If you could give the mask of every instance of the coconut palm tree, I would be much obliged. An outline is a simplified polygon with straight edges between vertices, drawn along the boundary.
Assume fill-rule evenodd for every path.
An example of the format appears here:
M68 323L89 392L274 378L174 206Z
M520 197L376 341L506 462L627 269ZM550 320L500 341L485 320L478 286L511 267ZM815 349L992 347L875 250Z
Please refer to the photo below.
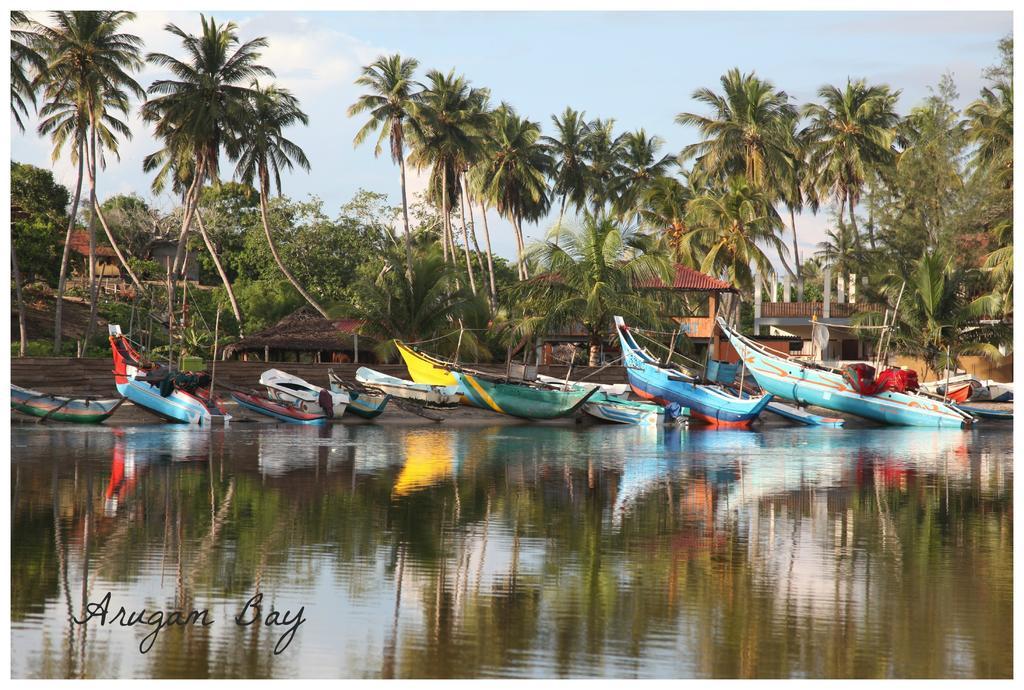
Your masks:
M39 134L50 135L54 145L53 154L56 159L66 143L73 142L70 159L78 165L79 170L62 260L55 314L54 352L60 351L62 305L70 238L80 201L83 170L88 177L90 188L90 277L92 281L92 313L96 312L94 220L99 219L116 256L137 289L141 291L141 285L124 256L102 215L96 192L97 169L105 162L104 150L117 155L119 137L131 138L131 131L121 118L127 115L130 96L144 97L144 91L130 74L141 67L141 38L121 31L123 25L134 19L135 13L121 11L57 11L49 13L52 25L38 25L39 41L47 61L46 71L42 81L46 103L40 111Z
M659 301L641 289L641 284L658 279L668 282L670 263L665 253L656 250L657 239L610 217L587 215L577 231L559 233L560 240L556 245L554 228L549 240L531 245L530 253L538 268L538 274L530 281L522 285L527 313L517 329L525 333L560 330L581 325L588 338L590 366L599 366L601 344L610 330L613 316L621 315L633 322L660 324L663 320Z
M445 74L435 69L427 73L425 87L411 107L412 117L409 122L409 138L412 145L409 161L419 169L431 166L431 186L435 199L439 198L442 212L444 257L451 251L451 258L455 261L455 246L450 217L452 205L458 198L458 177L468 164L477 157L489 119L483 105L489 97L488 90L471 87L469 81L452 70ZM467 247L467 269L472 274Z
M617 213L625 220L630 216L638 216L638 206L644 193L656 179L663 178L676 163L672 155L657 155L664 141L656 136L649 137L642 128L623 135L619 159L614 164L613 183L614 207Z
M722 95L707 88L697 89L692 95L693 99L712 108L711 116L685 112L677 115L676 122L684 126L693 126L699 130L703 140L684 148L680 156L681 161L696 158L697 165L705 169L708 174L722 179L742 174L753 187L764 190L771 189L792 164L792 155L788 143L787 123L795 119L797 113L785 91L777 90L771 82L757 77L755 73L742 74L735 67L721 77Z
M354 145L358 146L376 131L380 131L374 150L375 156L379 156L387 138L392 161L399 166L406 248L406 276L411 285L412 241L409 220L406 186L405 155L405 123L410 116L411 106L417 96L414 89L421 86L412 79L419 62L414 59L404 59L398 53L388 56L380 56L370 65L364 67L361 75L354 83L368 89L347 111L349 118L368 111L371 117L359 130L354 139Z
M687 207L693 196L692 190L674 177L659 177L652 180L642 193L639 206L639 213L642 223L653 231L667 234L669 244L672 248L675 261L696 268L700 265L692 253L685 253L682 241L683 236L689 232L686 220Z
M993 228L992 233L1000 246L986 257L983 267L985 271L989 273L993 289L992 294L998 306L997 313L1005 318L1011 316L1013 312L1013 225L1012 220L1006 220Z
M613 189L615 178L615 166L621 156L622 138L614 135L614 119L593 119L587 126L588 130L584 138L587 194L594 214L599 215L604 206L613 199Z
M561 197L559 210L558 225L561 225L567 202L571 202L577 213L586 205L587 195L587 171L585 142L589 129L585 119L585 113L566 107L560 118L552 114L551 119L556 131L556 136L542 136L541 141L546 145L553 160L552 176L553 180L552 193Z
M308 125L308 117L301 109L298 101L288 90L271 85L264 87L255 82L252 86L251 111L245 119L245 127L240 134L236 175L242 182L252 185L259 191L261 216L269 248L280 270L306 301L326 318L328 314L302 286L285 265L279 254L270 229L267 203L272 183L281 195L281 169L292 170L296 164L308 172L310 165L302 149L283 135L284 129L297 123Z
M38 84L34 75L45 76L46 60L38 49L40 37L24 11L11 11L11 114L20 131L26 130L21 116L28 117L28 103L35 107Z
M997 344L1012 342L1012 327L1005 324L979 323L979 319L996 315L999 304L990 294L972 298L964 286L972 281L977 269L956 267L954 260L926 253L914 263L909 273L891 273L880 281L881 292L893 308L899 298L899 309L895 314L891 339L891 350L924 360L928 368L937 374L946 369L948 352L950 367L959 367L959 357L970 355L982 355L997 362L1002 356ZM856 325L878 325L884 317L883 313L873 312L859 315L853 320Z
M513 226L516 238L519 278L529 278L526 262L524 237L522 227L523 220L539 220L551 205L546 180L554 164L547 148L540 140L540 123L519 117L511 106L503 104L493 113L494 123L489 158L480 163L479 187L485 197Z
M986 87L982 89L980 98L971 103L966 109L968 137L976 146L971 163L976 170L989 169L995 171L996 179L1008 187L1012 186L1013 164L1013 85L1007 81L999 81L991 87Z
M863 80L849 80L844 89L829 85L820 88L817 95L824 102L807 104L802 113L811 120L804 132L809 146L808 167L820 196L832 196L840 209L847 208L857 246L861 244L855 211L870 169L880 170L894 164L896 155L894 144L899 117L895 110L900 91L891 91L887 85L869 85Z
M795 276L798 286L801 280L801 264L795 215L806 207L816 214L820 208L817 194L809 174L807 160L809 155L808 138L797 129L798 120L794 116L787 125L791 158L791 165L783 169L776 184L782 202L789 212Z
M404 279L403 262L396 251L384 255L384 267L375 280L358 282L354 287L353 306L356 314L365 324L361 332L377 339L381 344L377 349L378 356L389 356L394 353L393 338L410 343L431 339L431 349L440 354L449 354L457 349L464 355L487 355L486 349L474 330L466 330L460 339L455 331L459 322L470 326L487 324L486 304L458 283L456 268L447 262L434 246L414 251L413 283Z
M744 290L752 291L754 278L750 267L755 267L760 275L766 277L774 275L774 270L762 246L775 250L781 256L787 251L778 234L784 226L774 206L770 193L756 188L739 175L730 179L723 190L710 189L689 201L686 221L693 228L681 241L688 251L695 247L707 248L699 269L709 274L726 276L732 284Z
M175 285L183 270L186 243L195 209L206 181L219 179L219 159L223 149L231 158L235 157L251 111L250 102L254 95L247 84L261 76L273 76L272 70L258 63L261 49L267 46L267 38L259 37L244 43L239 42L237 26L231 21L220 25L201 14L201 35L189 34L174 24L166 24L165 30L179 38L186 54L184 60L162 53L148 53L147 61L172 73L173 78L155 80L148 89L151 98L141 107L144 120L154 124L154 134L164 142L164 148L144 159L144 169L150 172L188 151L195 159L188 176L192 181L185 194L182 222L169 290L169 301L173 306Z

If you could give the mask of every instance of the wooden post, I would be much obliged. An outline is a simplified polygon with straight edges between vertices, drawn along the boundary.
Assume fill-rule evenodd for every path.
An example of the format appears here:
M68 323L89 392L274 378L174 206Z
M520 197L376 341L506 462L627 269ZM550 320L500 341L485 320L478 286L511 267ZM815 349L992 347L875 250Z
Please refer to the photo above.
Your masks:
M219 324L220 308L218 304L215 320L215 333L212 356L211 367L210 397L213 401L216 370L217 353L219 338Z
M270 359L270 350L269 346L265 346L264 351L264 361L269 363Z
M353 333L354 355L354 363L357 364L359 363L359 352L358 333Z

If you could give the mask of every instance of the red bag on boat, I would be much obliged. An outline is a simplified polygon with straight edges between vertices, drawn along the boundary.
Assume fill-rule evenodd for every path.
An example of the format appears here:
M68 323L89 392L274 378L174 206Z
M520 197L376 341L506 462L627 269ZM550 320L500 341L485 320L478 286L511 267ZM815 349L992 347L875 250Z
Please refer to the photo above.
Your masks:
M898 392L916 391L919 387L918 379L916 371L908 369L902 369L891 367L881 372L878 376L875 383L875 392L891 391Z
M874 367L863 363L849 364L844 368L843 373L844 378L854 391L863 395L871 395L876 392L875 371Z

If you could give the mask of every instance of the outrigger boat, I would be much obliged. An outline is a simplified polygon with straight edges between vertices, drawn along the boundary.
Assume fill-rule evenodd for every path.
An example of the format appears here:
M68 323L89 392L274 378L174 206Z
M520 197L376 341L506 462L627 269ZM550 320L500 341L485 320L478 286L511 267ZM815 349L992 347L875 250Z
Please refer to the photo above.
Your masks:
M435 386L448 386L459 385L451 369L452 365L418 351L396 339L395 344L406 365L413 383Z
M351 399L346 391L334 392L307 382L300 378L277 369L269 369L262 373L259 382L267 389L267 397L280 402L286 402L308 413L316 413L321 412L329 418L342 417Z
M673 403L689 409L689 417L711 425L725 427L746 427L753 423L772 398L770 394L755 397L735 392L721 385L703 383L676 368L670 368L662 365L645 350L638 345L621 317L615 316L614 321L622 350L623 361L633 392L639 396L666 405Z
M231 396L238 404L245 408L270 417L289 423L312 425L321 425L325 423L328 417L324 411L308 412L289 402L273 399L255 394L238 391L232 391Z
M582 406L584 412L598 419L605 421L639 426L658 425L664 424L667 418L672 419L683 416L684 412L676 405L671 413L665 407L651 402L643 401L632 401L621 397L610 395L599 391Z
M387 394L376 394L355 390L347 386L332 370L328 372L330 390L335 393L346 392L349 396L349 403L346 409L346 413L350 413L365 419L374 419L383 412L392 396Z
M178 372L144 361L122 333L119 325L111 324L108 328L113 357L113 370L115 385L119 393L136 405L166 420L179 423L206 425L225 422L231 419L218 399L207 388L210 382L210 376L204 372Z
M958 404L957 408L975 417L986 419L1008 421L1012 421L1013 417L1013 410L998 410L973 406Z
M888 424L901 425L962 428L971 424L975 419L953 405L911 391L885 390L871 394L860 393L841 370L804 363L771 350L733 331L719 317L719 326L761 388L781 399L794 401L799 404L817 406Z
M111 416L126 398L105 399L93 397L69 397L35 391L11 384L11 407L23 413L40 418L40 422L52 420L52 421L90 424L99 424Z
M453 407L459 405L461 398L458 385L442 386L417 383L395 377L361 366L356 373L356 379L360 384L385 394L389 394L395 398L413 401L436 407Z
M597 393L597 389L588 390L580 388L565 391L545 389L524 385L492 382L465 372L453 371L452 374L459 383L459 389L473 405L504 414L529 419L554 419L572 414Z
M574 381L538 374L536 378L537 381L552 387L560 387L565 388L578 387L588 389L595 388L606 394L614 396L623 396L627 395L630 389L628 384L606 384L581 381Z

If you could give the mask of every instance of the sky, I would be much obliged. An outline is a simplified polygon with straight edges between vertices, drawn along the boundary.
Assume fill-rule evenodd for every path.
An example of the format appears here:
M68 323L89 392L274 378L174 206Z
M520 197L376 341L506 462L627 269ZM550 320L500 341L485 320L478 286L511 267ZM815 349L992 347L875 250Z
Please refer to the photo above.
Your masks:
M819 87L861 77L902 90L898 108L904 114L926 97L945 72L953 75L962 107L975 98L983 83L982 70L998 61L997 41L1012 32L1011 12L357 12L213 12L217 21L235 21L242 41L265 35L270 42L260 61L275 71L277 82L297 95L310 119L308 127L297 127L286 134L305 150L313 169L285 175L282 191L295 199L318 196L331 216L361 188L384 193L400 205L399 173L386 154L375 159L372 141L354 149L351 141L363 118L348 118L345 112L361 92L353 81L376 56L397 52L420 60L419 78L429 69L456 70L477 86L490 87L493 102L506 101L551 134L551 116L569 105L590 117L614 118L618 132L641 128L664 139L664 153L674 153L697 140L697 132L673 122L678 112L707 112L690 98L695 89L706 86L720 92L719 77L734 66L772 81L801 104L813 100ZM159 148L135 106L130 119L135 138L121 145L120 161L111 160L98 179L100 198L133 191L164 210L175 202L167 193L155 198L141 166L143 157ZM190 33L199 33L199 12L142 11L128 29L145 40L146 50L181 55L180 43L163 28L170 21ZM35 135L33 118L24 135L11 123L11 159L52 169L59 182L73 188L75 171L67 160L50 163L50 143ZM812 251L825 235L828 211L796 217L802 255ZM516 254L510 225L493 214L488 216L495 252L508 258ZM557 204L548 221L524 227L528 240L542 238L557 215ZM137 78L144 88L165 74L148 65ZM425 176L412 175L409 192L423 191Z

